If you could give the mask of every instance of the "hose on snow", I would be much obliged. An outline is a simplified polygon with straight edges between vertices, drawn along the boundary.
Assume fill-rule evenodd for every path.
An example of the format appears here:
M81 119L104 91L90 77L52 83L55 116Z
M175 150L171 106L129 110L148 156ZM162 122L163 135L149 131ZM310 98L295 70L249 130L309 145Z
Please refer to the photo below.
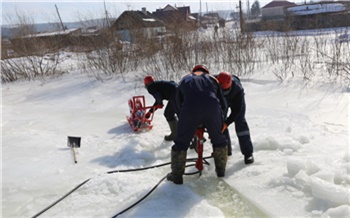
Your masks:
M88 182L91 178L89 178L78 185L70 191L54 202L33 216L31 218L35 218L39 216L54 206L58 203L63 200L75 191ZM171 162L166 163L152 166L143 168L130 169L126 170L116 170L105 172L108 174L124 172L128 172L139 171L160 167L171 164ZM141 199L126 209L114 216L112 217L115 217L121 214L130 209L139 203L143 200L156 189L161 182L167 177L165 176L159 181L155 187ZM203 158L204 164L210 165L209 164L205 159L210 158L212 157L210 156ZM196 158L190 158L185 160L189 162L198 160ZM195 171L197 172L190 173L186 173L183 175L193 175L198 173L201 171ZM190 164L192 165L188 165L185 167L193 166L196 164Z
M129 210L141 202L153 192L166 177L167 179L167 175L165 176L150 190L146 195L136 202L127 208L113 216L111 217L114 218L115 218L120 215ZM201 172L199 171L195 171L197 172L188 173L184 173L184 175L193 175ZM191 165L186 165L185 167L195 166L195 164L189 164ZM205 164L209 164L207 161Z
M37 217L43 213L48 210L61 201L72 193L86 183L90 180L90 178L81 183L66 194L56 201L38 213L33 216L32 218L36 218Z

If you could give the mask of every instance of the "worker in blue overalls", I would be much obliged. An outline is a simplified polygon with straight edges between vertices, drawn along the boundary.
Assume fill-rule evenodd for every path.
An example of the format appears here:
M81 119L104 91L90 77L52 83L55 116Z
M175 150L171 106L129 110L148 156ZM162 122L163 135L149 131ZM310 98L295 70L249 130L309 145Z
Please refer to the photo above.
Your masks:
M216 76L223 90L223 93L226 99L227 104L230 109L230 113L225 120L224 125L223 131L227 138L228 142L228 156L232 155L232 150L230 137L229 132L227 127L234 122L236 134L238 138L241 152L244 156L244 160L245 164L250 164L254 162L253 150L253 146L250 135L249 127L245 117L246 107L245 99L244 95L245 95L243 87L238 77L227 72L221 72Z
M220 85L215 77L209 74L208 68L204 65L198 65L193 68L192 73L185 75L181 80L178 87L177 98L177 102L180 108L177 132L171 152L171 168L172 172L167 175L167 179L177 184L183 184L183 176L185 169L186 158L188 148L197 128L201 126L206 128L213 146L213 153L217 176L220 177L224 177L227 159L227 141L225 136L222 131L224 120L224 112L227 108L225 99L222 92Z
M165 135L164 140L168 141L172 141L176 136L177 122L177 107L176 100L177 84L173 81L156 81L152 75L147 75L144 79L144 83L145 87L150 94L154 97L155 103L153 104L154 108L152 108L146 113L145 117L148 118L159 108L163 108L163 99L168 101L166 108L165 106L164 115L171 131L170 135Z

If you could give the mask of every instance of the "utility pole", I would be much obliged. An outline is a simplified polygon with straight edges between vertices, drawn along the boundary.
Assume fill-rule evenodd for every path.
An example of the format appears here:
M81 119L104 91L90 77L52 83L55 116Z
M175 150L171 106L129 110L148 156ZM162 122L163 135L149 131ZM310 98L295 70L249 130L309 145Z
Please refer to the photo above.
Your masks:
M105 14L106 18L104 19L106 19L107 29L110 25L109 24L108 13L106 9L106 5L105 0L104 0L104 4Z
M59 13L57 5L55 5L58 16L60 20L60 21L63 31L65 31L65 27L64 26L61 18Z
M202 10L201 5L202 7L201 0L200 1L200 10L198 18L199 18L199 26L201 26L201 19L200 19L202 15Z
M240 12L239 10L240 18L240 26L241 32L245 32L243 30L244 21L243 18L242 5L241 0L239 0L239 8Z
M196 37L195 52L196 50L195 55L195 64L198 64L199 60L198 59L198 52L199 36L199 31L196 31ZM198 28L201 28L202 24L201 24L202 8L201 0L199 2L200 6L200 10L198 16Z
M248 21L250 18L250 4L249 0L247 0L247 11Z

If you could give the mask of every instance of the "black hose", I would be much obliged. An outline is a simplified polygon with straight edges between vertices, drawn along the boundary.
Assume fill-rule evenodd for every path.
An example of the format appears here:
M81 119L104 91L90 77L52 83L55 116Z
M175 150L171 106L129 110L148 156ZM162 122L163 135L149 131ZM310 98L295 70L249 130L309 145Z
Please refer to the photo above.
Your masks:
M197 161L198 158L190 158L186 159L187 162L192 161ZM207 156L202 158L204 159L202 160L205 160L206 164L210 165L209 164L205 159L209 159L213 157L211 156Z
M125 172L140 171L150 169L159 167L171 164L171 162L169 162L167 163L161 164L153 166L142 168L131 169L125 170L118 170L108 171L107 174L117 173L121 172Z
M108 174L123 172L127 172L140 171L154 168L161 167L166 165L170 165L171 163L172 162L169 162L161 164L148 167L142 168L131 169L125 170L116 170L105 172ZM205 164L210 165L206 160L207 159L212 158L212 156L206 156L208 157L203 157L203 160ZM192 162L197 160L199 158L190 158L186 159L186 162Z
M152 193L159 185L167 176L164 176L149 192L143 197L139 200L127 208L117 214L112 217L113 218L114 218L129 210L130 209L135 206L142 201Z
M111 217L114 218L115 218L120 215L129 210L141 202L153 192L160 184L166 177L167 179L167 175L163 177L149 192L139 200L127 208L113 216ZM184 173L184 175L193 175L201 172L199 171L195 171L197 172L188 173ZM195 164L189 164L191 165L186 165L185 167L195 166Z
M33 216L32 218L36 218L37 217L46 211L51 208L62 200L68 196L76 190L86 183L90 180L90 178L81 183L69 192L53 203L38 213Z
M66 194L44 209L33 216L31 217L34 218L35 218L42 214L48 210L67 197L83 185L88 182L91 178L88 179L81 183ZM145 170L159 167L171 164L171 162L166 163L153 166L142 168L133 169L125 170L116 170L105 172L108 174L116 173L121 172L129 172ZM162 181L167 177L165 176L146 196L137 202L129 208L127 210L131 208L140 202L150 194L160 183ZM199 173L199 171L191 173L186 173L183 175L193 175ZM204 163L209 165L209 163L204 159L209 158L211 158L211 156L207 157L204 157L203 159ZM195 158L190 158L185 161L194 161L197 159ZM192 165L188 165L185 167L194 166L195 166L195 164L190 164ZM125 210L120 213L120 214L123 212L127 211Z

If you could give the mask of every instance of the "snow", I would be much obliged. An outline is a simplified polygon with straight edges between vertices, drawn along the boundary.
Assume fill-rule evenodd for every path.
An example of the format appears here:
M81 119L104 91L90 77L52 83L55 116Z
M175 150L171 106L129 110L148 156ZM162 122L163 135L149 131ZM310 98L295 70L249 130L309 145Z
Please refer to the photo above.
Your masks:
M346 9L346 7L341 3L322 3L318 4L304 5L299 6L295 6L287 8L287 11L293 13L291 14L300 15L317 14L321 13L338 12L345 11Z
M170 165L141 171L111 173L107 171L142 168L170 162L170 143L162 139L169 131L162 109L156 112L152 130L138 133L133 132L125 119L129 112L127 100L136 95L145 95L148 106L155 101L143 87L142 79L135 79L140 72L125 74L125 82L118 76L107 76L101 81L75 70L61 77L38 81L20 81L2 85L2 217L31 217L47 207L85 180L89 181L57 204L43 213L41 217L111 217L127 208L147 194L170 170ZM350 217L350 157L348 123L349 119L349 90L335 83L328 84L324 81L306 82L297 78L281 82L271 74L263 74L258 70L251 77L241 77L246 92L247 118L254 146L255 164L244 165L233 124L230 128L234 154L228 159L226 175L223 179L216 177L213 159L208 159L209 165L205 165L201 177L197 174L184 176L184 185L176 185L165 180L143 201L120 216L123 217ZM81 136L81 147L76 149L78 164L74 163L71 148L67 147L67 136ZM75 66L77 58L71 54L62 64ZM209 140L205 143L204 157L212 153ZM188 150L188 158L196 157L194 150ZM186 168L186 172L195 172L195 168Z
M44 33L32 34L25 37L39 37L48 36L63 35L67 35L80 29L78 28L74 28L72 29L68 29L64 31L60 31L46 32Z
M147 22L156 22L156 20L152 18L143 18L142 20L146 21Z

